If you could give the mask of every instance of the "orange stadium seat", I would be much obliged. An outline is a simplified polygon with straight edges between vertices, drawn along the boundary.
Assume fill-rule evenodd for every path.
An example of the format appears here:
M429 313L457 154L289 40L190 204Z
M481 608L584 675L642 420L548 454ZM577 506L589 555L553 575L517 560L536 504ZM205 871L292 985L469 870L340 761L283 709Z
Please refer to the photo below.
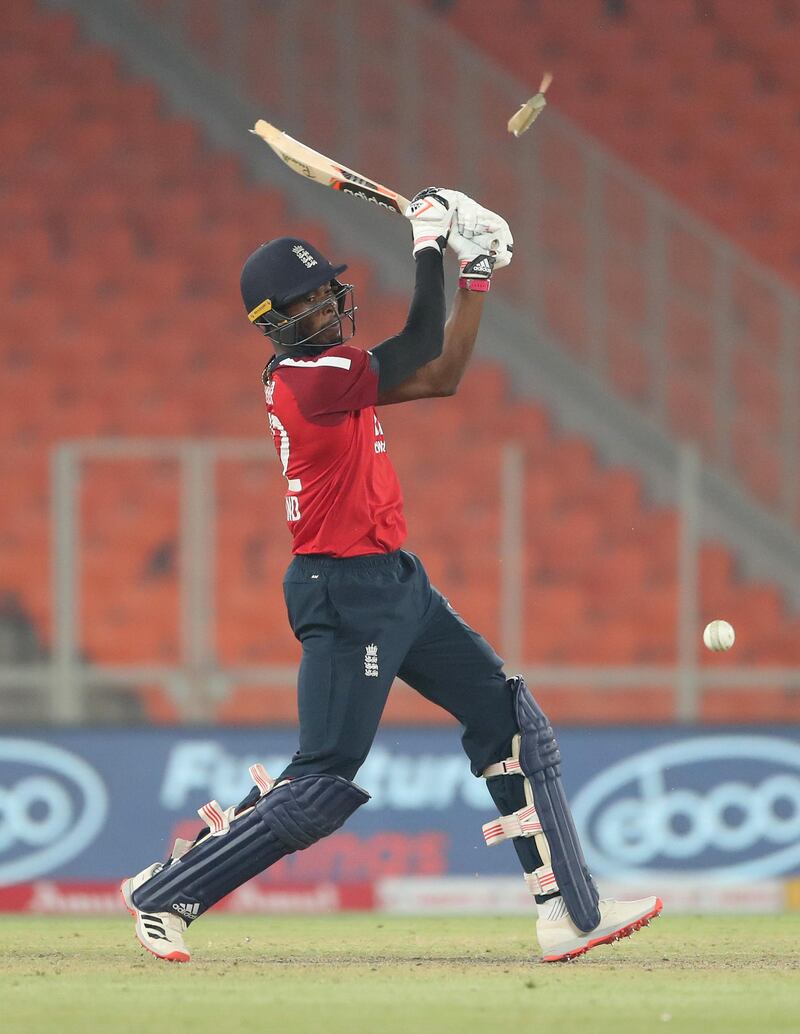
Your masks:
M642 402L648 401L652 390L651 361L642 343L641 335L631 330L615 327L609 330L606 342L607 359L610 378L615 387L623 396Z

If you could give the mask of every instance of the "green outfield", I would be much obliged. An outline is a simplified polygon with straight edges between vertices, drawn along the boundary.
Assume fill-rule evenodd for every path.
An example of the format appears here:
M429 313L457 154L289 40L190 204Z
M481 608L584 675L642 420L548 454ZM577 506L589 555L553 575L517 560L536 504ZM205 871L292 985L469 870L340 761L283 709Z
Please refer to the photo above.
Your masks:
M195 925L188 936L195 960L183 966L158 962L138 947L128 919L0 917L0 1029L6 1034L121 1034L125 1032L219 1034L238 1031L337 1034L464 1034L499 1031L628 1032L662 1031L684 1034L779 1034L800 1031L800 916L662 918L626 943L598 949L574 963L547 966L536 963L531 919L447 917L405 918L369 914L316 917L210 917Z

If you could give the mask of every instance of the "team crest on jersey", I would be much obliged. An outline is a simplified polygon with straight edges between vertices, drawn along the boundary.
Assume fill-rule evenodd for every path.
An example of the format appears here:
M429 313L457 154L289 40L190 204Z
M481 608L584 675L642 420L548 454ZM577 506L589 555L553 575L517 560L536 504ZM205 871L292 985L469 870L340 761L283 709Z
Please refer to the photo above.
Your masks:
M370 677L378 677L379 673L378 662L378 647L375 643L366 645L365 652L365 658L364 662L365 676Z
M311 268L317 265L317 260L300 244L294 246L291 250L307 268Z

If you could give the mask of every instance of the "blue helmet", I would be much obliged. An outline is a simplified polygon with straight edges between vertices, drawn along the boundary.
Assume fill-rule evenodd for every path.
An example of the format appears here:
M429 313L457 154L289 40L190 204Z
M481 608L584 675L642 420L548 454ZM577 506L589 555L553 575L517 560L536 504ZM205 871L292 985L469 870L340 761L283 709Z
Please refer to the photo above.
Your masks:
M333 266L312 244L297 238L281 237L263 244L247 258L242 270L240 284L242 296L249 320L271 338L274 344L286 347L300 346L315 347L309 337L300 338L299 323L310 314L328 304L327 300L311 306L295 316L286 316L285 307L313 290L330 282L339 312L334 319L339 325L341 341L349 339L355 332L355 307L352 285L340 282L338 277L347 269L346 265ZM349 320L350 329L345 338L343 320ZM317 347L331 348L331 343Z

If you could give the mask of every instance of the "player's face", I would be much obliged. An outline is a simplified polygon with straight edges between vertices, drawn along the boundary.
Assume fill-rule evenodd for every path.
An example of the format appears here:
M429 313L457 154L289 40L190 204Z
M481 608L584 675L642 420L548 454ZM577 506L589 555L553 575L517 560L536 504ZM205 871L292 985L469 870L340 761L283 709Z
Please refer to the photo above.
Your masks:
M341 336L341 327L338 317L338 309L331 285L328 283L310 292L294 302L286 306L286 314L293 317L310 307L325 302L317 311L311 313L298 324L297 338L308 344L314 345L337 344Z

